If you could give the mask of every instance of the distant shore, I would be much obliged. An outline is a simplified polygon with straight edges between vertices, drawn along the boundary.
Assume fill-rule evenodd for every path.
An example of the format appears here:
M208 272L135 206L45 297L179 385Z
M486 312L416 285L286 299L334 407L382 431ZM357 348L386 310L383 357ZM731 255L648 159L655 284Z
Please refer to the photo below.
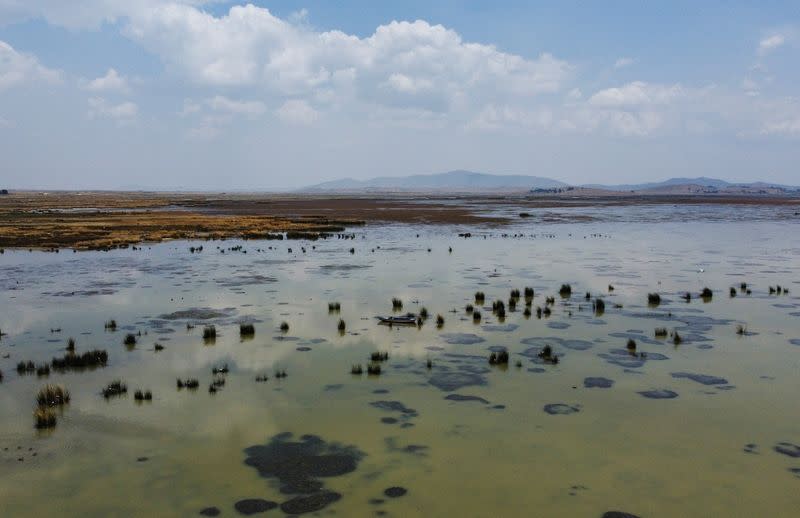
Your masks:
M0 197L0 248L73 249L80 250L120 248L144 243L183 239L194 240L240 238L248 239L319 238L371 223L445 224L501 226L518 220L519 214L509 211L573 207L650 205L655 204L691 205L706 204L786 206L789 216L800 214L800 197L783 195L679 194L581 193L569 192L538 194L526 193L449 194L440 192L412 193L319 194L167 193L87 191L14 191Z

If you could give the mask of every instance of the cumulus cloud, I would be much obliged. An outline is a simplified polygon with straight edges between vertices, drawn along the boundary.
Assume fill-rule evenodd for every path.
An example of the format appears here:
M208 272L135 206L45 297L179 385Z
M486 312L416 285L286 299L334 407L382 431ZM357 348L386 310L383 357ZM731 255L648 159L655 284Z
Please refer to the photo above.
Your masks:
M129 122L136 118L138 114L138 106L134 103L129 101L116 104L108 102L105 98L99 97L93 97L88 99L88 118L93 119L105 118L115 120L119 122Z
M38 82L54 83L61 81L60 72L48 68L40 64L35 56L18 52L9 44L0 40L0 91L16 86L24 84L32 84Z
M117 71L113 68L109 68L105 75L94 79L88 82L86 89L95 92L119 92L126 93L130 91L129 85L127 79L123 76L119 75Z
M533 60L503 52L491 45L464 42L455 31L423 21L391 23L379 26L372 35L362 38L339 31L320 32L274 16L269 10L251 5L231 7L226 15L216 16L185 4L165 4L137 11L127 18L124 33L158 56L169 66L199 84L228 87L261 86L283 95L308 95L327 89L379 104L396 105L401 93L403 103L412 109L423 105L445 110L462 101L486 98L496 94L526 96L558 91L572 69L569 64L545 52ZM436 102L430 101L431 92L435 92Z
M759 54L764 55L780 47L786 43L786 38L783 34L775 33L760 40L758 47Z
M291 124L304 125L311 125L318 119L318 112L307 102L303 100L288 100L281 105L276 112L279 118L283 121Z
M678 84L671 85L651 84L640 81L635 81L619 87L615 87L602 90L591 96L589 103L596 106L609 107L637 106L659 104L666 104L682 96L685 92L682 86Z

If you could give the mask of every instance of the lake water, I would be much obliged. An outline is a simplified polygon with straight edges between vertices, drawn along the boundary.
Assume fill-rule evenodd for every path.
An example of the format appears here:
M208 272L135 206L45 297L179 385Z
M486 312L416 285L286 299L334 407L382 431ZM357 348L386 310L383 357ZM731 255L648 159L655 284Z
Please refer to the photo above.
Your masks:
M704 516L796 516L800 502L800 233L787 207L654 206L542 211L504 228L369 226L356 230L354 240L173 242L109 252L51 253L6 250L0 257L0 371L0 507L4 516L198 516L200 511L228 516L284 504L266 516L315 511L320 516L599 516L614 509L645 517ZM39 365L63 356L69 336L75 338L77 352L106 349L108 365L94 369L17 374L16 363L30 360ZM56 428L37 431L33 417L38 389L48 383L68 387L72 401L57 412ZM403 299L403 313L427 308L431 316L420 328L377 325L376 315L392 315L392 297ZM492 313L491 302L532 286L532 317L524 317L525 296L503 321ZM371 352L389 352L380 376L351 375L351 365L367 366ZM479 325L464 309L479 289L487 295ZM101 389L117 378L127 383L128 394L104 399ZM504 349L510 354L509 365L489 365L489 355ZM198 390L177 389L176 379L198 378ZM239 323L254 322L255 337L241 339ZM549 295L555 297L550 317L536 318ZM558 364L537 357L544 345L551 345ZM214 324L218 335L213 343L203 340L203 327ZM134 390L152 390L153 401L135 402ZM606 312L596 316L591 302L603 298ZM661 304L649 307L647 293L660 293ZM135 347L122 345L127 332L138 336ZM571 298L558 295L562 283L572 285ZM215 394L207 390L214 379L226 380ZM708 302L698 295L705 286L714 291ZM340 313L329 313L328 302L340 302ZM113 333L103 328L110 318L119 324ZM213 375L212 368L226 365L229 373ZM655 338L656 327L666 327L668 336ZM636 342L635 354L625 348L629 337ZM340 318L346 322L346 333L336 330ZM769 294L777 284L790 292Z

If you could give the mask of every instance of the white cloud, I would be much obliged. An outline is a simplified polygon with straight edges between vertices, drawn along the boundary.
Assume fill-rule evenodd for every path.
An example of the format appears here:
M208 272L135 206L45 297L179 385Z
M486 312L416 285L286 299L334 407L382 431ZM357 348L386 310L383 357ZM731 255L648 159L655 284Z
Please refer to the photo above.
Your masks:
M31 55L17 52L13 47L5 42L0 40L0 91L16 86L24 84L34 84L41 81L49 83L55 83L61 81L60 72L48 68L41 65L35 57Z
M92 119L103 118L113 119L119 122L129 122L136 118L138 114L138 106L132 102L124 102L116 104L108 102L105 98L99 97L93 97L88 99L88 117Z
M283 121L291 124L306 125L311 125L318 119L318 113L310 104L303 100L288 100L281 105L276 112L279 118Z
M257 116L263 114L266 110L264 103L257 101L241 101L233 100L224 96L219 95L206 100L206 104L213 110L223 112L240 115Z
M632 65L635 61L631 58L627 57L623 57L618 59L617 59L615 63L614 64L614 68L617 69L623 68Z
M776 33L762 39L759 43L758 50L759 54L764 55L782 46L786 41L786 37L782 34Z
M159 57L172 68L196 83L215 86L260 86L283 95L309 96L321 90L333 89L341 95L369 102L395 106L399 103L408 107L429 106L445 110L469 100L483 101L496 95L532 96L539 93L558 91L572 70L568 63L545 53L532 60L502 52L491 45L464 42L455 31L423 21L395 22L380 26L369 37L361 38L338 31L319 32L274 16L266 9L251 5L231 7L226 15L217 17L187 5L166 4L137 11L128 17L123 32Z
M666 104L686 94L681 84L668 85L650 84L640 81L635 81L619 87L609 88L598 92L591 96L589 103L596 106L607 107L615 107L636 106L660 104Z
M94 79L88 82L85 89L95 92L119 92L126 93L130 91L129 85L127 79L123 76L119 75L117 71L113 68L109 68L105 75Z

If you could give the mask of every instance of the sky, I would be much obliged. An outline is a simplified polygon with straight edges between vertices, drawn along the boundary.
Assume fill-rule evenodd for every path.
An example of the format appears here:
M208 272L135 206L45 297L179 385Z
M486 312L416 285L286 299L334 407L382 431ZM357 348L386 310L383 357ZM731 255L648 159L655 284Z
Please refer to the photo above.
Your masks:
M0 188L79 189L156 189L271 190L292 189L334 179L434 173L460 169L492 173L545 176L571 183L638 183L678 176L708 176L738 182L759 180L797 185L800 175L800 1L609 2L441 1L376 2L372 0L313 1L131 0L0 0Z

